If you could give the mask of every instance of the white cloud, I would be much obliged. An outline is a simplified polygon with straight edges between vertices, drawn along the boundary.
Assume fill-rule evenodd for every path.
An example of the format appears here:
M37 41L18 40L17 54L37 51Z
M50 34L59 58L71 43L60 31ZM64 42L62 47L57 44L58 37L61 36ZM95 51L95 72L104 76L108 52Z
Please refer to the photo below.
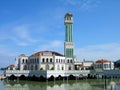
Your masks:
M27 46L35 43L39 40L33 38L32 36L31 38L31 34L32 30L30 29L30 25L23 24L19 25L13 25L9 24L7 25L3 25L5 26L0 28L2 30L0 31L2 35L1 34L0 41L10 40L13 41L16 45L23 46ZM9 33L8 31L9 29Z
M27 25L19 25L21 26L17 26L13 28L13 32L15 33L17 38L18 38L18 40L24 41L24 43L30 42L28 43L34 43L38 40L33 39L30 35L30 33L29 26ZM22 43L23 43L23 42L22 41Z
M74 6L74 9L75 7L78 12L79 10L82 11L90 11L94 8L98 6L99 6L99 5L101 2L101 0L66 0L67 4L73 6Z
M67 2L68 3L72 5L76 5L81 3L81 0L66 0Z
M119 56L120 52L120 44L118 43L110 43L110 44L96 45L92 45L81 48L76 48L76 52L75 50L76 54L76 55L81 61L82 59L93 60L104 59L108 59L114 61L118 60L119 58L120 60L120 54Z
M3 56L13 56L17 53L12 53L9 47L4 45L0 45L0 55Z

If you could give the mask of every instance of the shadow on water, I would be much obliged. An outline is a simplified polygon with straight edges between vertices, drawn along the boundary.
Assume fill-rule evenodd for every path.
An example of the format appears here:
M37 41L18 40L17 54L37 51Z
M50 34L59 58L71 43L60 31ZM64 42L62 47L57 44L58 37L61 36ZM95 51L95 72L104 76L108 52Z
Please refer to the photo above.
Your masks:
M68 80L61 81L63 80L59 81L55 81L43 82L27 81L18 81L20 82L14 81L4 81L4 84L5 90L12 90L19 89L28 90L120 90L120 83L118 80L117 87L115 89L109 85L115 84L114 83L114 81L108 80L107 81L107 88L105 89L105 87L104 80L100 79L101 80L91 79L93 80L89 80L85 79L87 80L76 80L78 81L74 80L70 80L66 81Z

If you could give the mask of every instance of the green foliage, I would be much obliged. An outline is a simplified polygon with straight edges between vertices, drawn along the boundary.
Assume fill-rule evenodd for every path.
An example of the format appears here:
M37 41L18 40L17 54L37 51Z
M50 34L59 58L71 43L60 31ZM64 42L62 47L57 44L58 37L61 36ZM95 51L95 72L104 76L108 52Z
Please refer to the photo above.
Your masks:
M40 69L41 70L43 70L42 66Z
M54 67L52 67L51 70L54 70Z

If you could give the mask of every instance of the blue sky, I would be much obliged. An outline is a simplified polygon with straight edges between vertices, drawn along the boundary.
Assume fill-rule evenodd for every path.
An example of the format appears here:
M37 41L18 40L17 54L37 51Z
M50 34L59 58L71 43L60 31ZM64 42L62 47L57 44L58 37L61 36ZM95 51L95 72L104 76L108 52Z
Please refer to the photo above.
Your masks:
M29 56L30 55L36 52L45 50L49 50L59 52L63 54L64 52L65 27L64 24L64 16L67 12L71 12L73 15L74 20L73 29L73 36L75 48L75 54L78 59L78 60L82 61L83 59L97 61L95 60L102 59L108 59L114 61L120 59L120 38L119 40L120 34L120 0L0 0L0 67L8 66L9 64L13 64L15 60L13 59L23 53Z

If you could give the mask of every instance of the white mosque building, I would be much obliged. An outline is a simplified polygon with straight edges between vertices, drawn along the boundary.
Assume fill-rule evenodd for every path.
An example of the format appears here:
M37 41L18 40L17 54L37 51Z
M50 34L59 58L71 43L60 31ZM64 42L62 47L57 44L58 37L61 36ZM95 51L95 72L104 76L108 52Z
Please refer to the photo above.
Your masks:
M96 71L98 75L99 71L101 72L99 73L103 72L102 70L107 67L107 70L113 70L114 68L113 62L108 62L110 61L104 62L102 62L102 63L98 61L95 62L91 61L85 61L85 60L82 62L78 61L74 56L74 44L72 35L73 29L73 15L70 13L66 13L64 18L65 32L64 52L64 55L54 51L40 51L33 54L29 56L24 55L26 54L21 54L20 56L16 58L15 67L14 65L10 65L10 68L9 66L7 71L6 69L6 76L8 77L12 75L18 76L18 77L22 75L29 76L35 75L37 76L41 76L41 75L46 78L50 78L48 77L52 76L56 77L60 75L64 77L71 75L76 76L78 77L82 75L83 76L87 76L88 74L92 74L94 75ZM104 61L103 59L102 61ZM101 68L103 69L100 69Z

